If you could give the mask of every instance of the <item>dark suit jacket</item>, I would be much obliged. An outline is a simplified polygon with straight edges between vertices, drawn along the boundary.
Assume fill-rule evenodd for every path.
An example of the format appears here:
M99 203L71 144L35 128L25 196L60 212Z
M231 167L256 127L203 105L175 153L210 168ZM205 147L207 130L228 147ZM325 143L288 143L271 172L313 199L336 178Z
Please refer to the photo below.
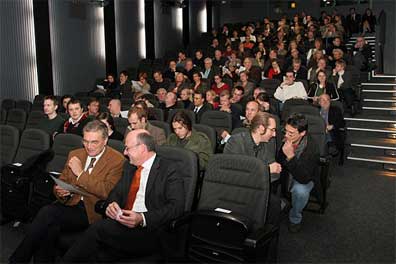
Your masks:
M334 126L334 127L330 132L331 137L334 142L338 148L343 148L345 139L345 133L343 129L345 128L345 123L343 115L341 111L342 110L335 106L330 106L328 116L328 122L329 124Z
M204 112L208 111L209 110L213 110L213 106L212 105L205 102L201 108L199 109L198 113L194 114L196 115L196 122L199 123L200 123L201 118ZM189 110L194 111L195 107L194 104L191 104L189 108Z
M146 220L147 229L154 230L159 228L167 223L171 220L181 216L184 210L185 196L183 181L178 172L174 164L161 158L157 155L151 168L146 187L145 198L145 204L148 211L143 214ZM131 183L137 168L128 162L125 162L122 177L115 187L110 193L107 202L109 204L113 202L117 202L121 208L125 207Z
M345 70L343 75L342 78L344 82L343 83L340 87L339 89L344 90L349 88L354 89L352 73L349 71ZM339 75L337 74L334 76L333 77L335 86L337 87L338 82L339 78Z
M78 186L92 195L84 196L84 203L89 222L92 223L102 218L101 216L94 211L94 207L97 201L100 200L106 199L110 192L121 177L122 171L122 165L125 160L122 154L106 145L106 149L102 156L95 165L90 174L84 171L78 180L71 170L68 165L69 160L74 156L80 159L84 167L88 156L84 148L78 149L70 152L64 169L59 179ZM74 194L71 199L67 200L57 197L60 202L66 202L65 205L74 206L80 202L81 195Z

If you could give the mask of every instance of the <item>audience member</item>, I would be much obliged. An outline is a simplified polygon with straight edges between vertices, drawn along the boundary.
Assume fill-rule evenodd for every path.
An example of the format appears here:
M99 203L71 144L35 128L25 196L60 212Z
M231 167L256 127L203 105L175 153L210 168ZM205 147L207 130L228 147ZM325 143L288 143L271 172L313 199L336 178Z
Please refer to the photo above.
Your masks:
M179 100L182 104L184 109L188 109L192 104L193 106L191 99L191 92L190 88L183 88L180 93L180 98Z
M317 83L311 86L311 88L308 94L308 97L313 100L313 103L317 105L319 97L323 94L328 94L332 101L333 100L339 100L339 95L333 83L327 81L327 77L325 72L321 70L317 73Z
M150 89L150 85L147 80L147 73L145 72L140 72L138 75L138 81L136 81L132 80L132 92L137 93L135 92L149 93L151 88Z
M214 109L218 108L219 104L217 95L214 90L208 90L205 95L206 97L206 99L207 103L211 104L213 106L213 110Z
M226 90L227 91L223 91L220 95L220 103L217 109L217 110L226 112L231 114L232 118L232 127L233 129L241 126L241 116L243 116L242 110L238 107L233 104L231 104L230 96L230 92Z
M230 89L231 88L227 84L222 81L222 78L220 74L215 74L214 77L214 82L211 88L217 95L220 95L221 92L225 90L229 91Z
M294 74L293 71L287 71L286 73L285 80L276 90L274 94L275 98L283 103L287 100L289 99L296 98L307 99L307 94L305 89L302 83L300 82L295 82Z
M195 114L197 123L200 123L201 118L204 112L208 111L213 109L213 106L209 103L206 102L206 97L204 93L195 92L194 95L193 100L193 104L190 105L189 110L192 110Z
M105 124L107 128L108 135L108 139L112 139L116 140L123 141L124 137L120 132L116 130L112 116L108 113L106 112L102 112L104 113L101 113L95 118Z
M83 130L84 126L88 123L89 120L87 114L83 113L83 108L81 102L77 99L71 99L68 103L67 105L68 113L70 117L64 124L63 127L63 132L65 133L69 133L76 134L82 136L83 136Z
M81 195L77 193L72 193L55 184L54 191L57 201L42 208L36 216L22 241L9 259L10 263L28 263L33 256L34 263L55 263L57 241L62 231L82 231L90 225L101 219L100 215L95 212L94 208L96 202L100 199L105 199L118 181L121 176L124 159L123 155L115 150L107 146L108 134L106 126L101 122L97 121L93 121L84 126L83 139L84 148L74 150L70 152L64 169L58 179L77 186L87 194ZM86 250L87 244L82 244L82 250Z
M110 100L108 105L108 109L110 113L113 118L118 117L122 117L121 114L121 101L118 99L113 99L111 100Z
M87 110L87 115L90 117L96 118L100 113L100 104L98 99L94 97L91 97L89 101L87 106L88 112Z
M169 89L170 84L170 80L166 78L163 78L162 72L158 70L153 73L153 77L154 79L150 86L150 91L152 94L156 94L158 89L163 88L167 90Z
M341 60L340 60L336 62L335 70L334 68L333 73L334 82L337 88L337 90L341 96L341 99L345 102L347 106L351 111L351 115L353 115L357 112L354 106L355 94L354 90L354 86L351 72L346 70L346 65L345 61Z
M38 125L38 128L45 131L46 132L52 137L53 136L57 133L62 132L64 122L66 121L61 116L57 114L58 104L56 97L52 96L47 96L45 97L44 98L43 107L43 111L45 115L45 118L41 119Z
M204 93L209 89L208 84L206 81L202 81L202 76L200 72L194 72L193 75L193 82L191 86L191 89L195 92Z

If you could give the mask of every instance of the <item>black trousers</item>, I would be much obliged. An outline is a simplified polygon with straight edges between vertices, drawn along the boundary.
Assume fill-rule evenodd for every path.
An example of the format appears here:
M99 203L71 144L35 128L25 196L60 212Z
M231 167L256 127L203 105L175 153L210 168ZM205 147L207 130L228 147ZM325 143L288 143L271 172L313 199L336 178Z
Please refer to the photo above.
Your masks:
M351 88L345 88L347 89L342 89L340 90L342 99L344 100L348 108L350 108L353 104L356 96L354 90Z
M91 225L66 253L62 259L62 263L72 263L81 262L85 263L102 262L110 262L149 255L157 251L160 246L159 238L156 232L143 227L130 228L123 225L112 219L103 219Z
M83 230L89 226L89 224L84 205L81 200L80 203L75 206L66 206L58 202L46 206L41 209L33 221L27 232L26 236L14 252L9 259L10 263L28 263L33 256L34 263L46 263L55 261L56 253L56 242L62 231L78 231Z

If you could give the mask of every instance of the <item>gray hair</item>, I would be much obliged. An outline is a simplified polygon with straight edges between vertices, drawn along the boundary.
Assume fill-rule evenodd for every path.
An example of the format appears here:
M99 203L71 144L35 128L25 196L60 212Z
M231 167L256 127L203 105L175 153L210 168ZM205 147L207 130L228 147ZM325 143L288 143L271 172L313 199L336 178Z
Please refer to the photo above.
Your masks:
M138 144L142 144L146 146L148 151L151 152L151 151L155 151L156 147L156 145L154 137L150 135L150 134L146 132L144 132L137 134L137 138L136 136L137 142Z
M90 132L100 132L102 135L103 139L107 139L108 137L108 129L106 125L102 122L98 120L94 120L86 124L83 129L83 133Z

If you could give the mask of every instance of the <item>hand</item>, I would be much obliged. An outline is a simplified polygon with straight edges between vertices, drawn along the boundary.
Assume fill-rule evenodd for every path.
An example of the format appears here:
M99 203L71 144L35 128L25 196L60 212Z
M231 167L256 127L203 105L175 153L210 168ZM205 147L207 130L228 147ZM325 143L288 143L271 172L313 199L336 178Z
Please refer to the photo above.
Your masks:
M224 139L229 135L230 135L228 131L224 130L221 134L221 138Z
M226 112L231 113L231 109L229 107L221 106L220 111L222 111Z
M327 131L331 131L334 127L334 125L327 125L326 129Z
M285 154L288 160L290 160L294 157L295 153L294 152L294 148L291 141L286 141L282 148L283 153Z
M131 210L126 210L122 209L122 215L120 215L119 219L117 219L118 222L130 228L133 228L140 225L143 221L143 218L141 214L139 213L134 212Z
M57 185L55 185L55 191L57 195L57 196L62 197L62 198L70 195L70 192L64 189Z
M79 176L83 170L82 162L75 156L73 156L69 161L68 165L69 167L72 171L74 175Z
M116 220L118 215L121 210L121 209L117 203L116 202L112 202L112 203L108 205L105 212L106 212L106 216L114 220Z
M274 163L269 164L270 170L271 175L273 173L280 173L282 170L282 168L280 164L276 162L272 162Z
M319 97L317 96L315 96L312 98L314 102L317 102Z

